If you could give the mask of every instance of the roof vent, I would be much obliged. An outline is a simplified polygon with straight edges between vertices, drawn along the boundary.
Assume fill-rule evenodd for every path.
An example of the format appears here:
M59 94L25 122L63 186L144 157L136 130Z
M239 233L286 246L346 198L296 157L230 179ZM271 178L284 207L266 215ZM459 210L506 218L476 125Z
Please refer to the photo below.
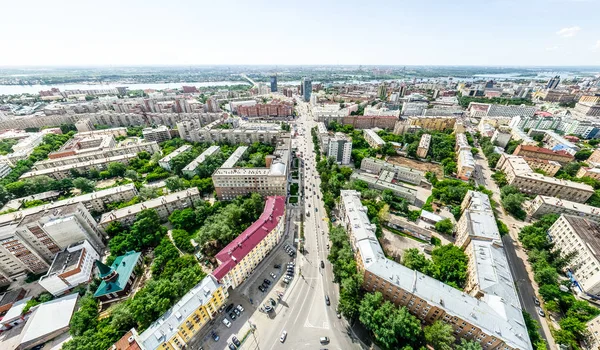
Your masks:
M133 343L135 339L134 336L130 336L128 339L128 343L131 344ZM115 347L116 349L116 346Z

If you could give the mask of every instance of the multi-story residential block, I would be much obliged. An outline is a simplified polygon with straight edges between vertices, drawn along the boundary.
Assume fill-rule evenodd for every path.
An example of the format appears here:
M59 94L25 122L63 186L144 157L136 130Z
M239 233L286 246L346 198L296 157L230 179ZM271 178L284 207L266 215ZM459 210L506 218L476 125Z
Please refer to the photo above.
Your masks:
M77 155L91 152L95 152L104 150L114 148L116 143L115 138L111 135L87 136L80 136L76 135L75 137L69 140L58 150L48 154L48 158L53 159Z
M570 256L574 255L567 268L571 274L571 278L575 281L578 288L588 295L596 296L600 294L600 271L595 269L600 266L600 244L597 238L600 234L600 223L576 216L562 214L559 218L548 230L548 236L554 244L554 248L560 251L561 257Z
M549 160L526 157L522 157L526 162L533 170L537 169L541 170L548 176L552 177L560 170L561 166L559 162Z
M475 170L475 161L471 150L462 149L458 152L457 161L457 178L464 180L469 180L473 174Z
M524 206L524 208L529 218L539 218L547 214L564 214L578 216L592 220L600 221L600 208L598 208L583 204L561 199L554 197L538 195L534 199Z
M96 227L96 223L83 204L76 203L54 208L50 211L41 211L25 214L18 212L4 215L2 219L9 219L2 222L0 229L0 284L8 283L15 276L28 272L40 273L46 271L49 267L55 254L72 244L84 240L88 240L97 252L104 248L103 235Z
M600 164L600 148L599 150L598 148L594 150L590 156L586 161L586 162Z
M266 104L257 104L250 106L239 106L237 109L237 114L241 117L287 117L293 115L293 105L290 103L274 103L273 102Z
M491 242L500 240L500 234L497 227L496 222L491 204L487 195L481 192L473 191L469 190L465 196L461 204L461 208L462 214L456 226L456 238L455 245L464 249L470 244L472 240L485 241Z
M338 131L335 135L329 137L328 146L326 150L327 157L333 157L337 163L345 165L350 163L351 158L352 144L352 139L346 135Z
M585 184L567 180L558 179L533 172L531 168L523 158L516 156L503 154L495 167L505 172L508 184L516 187L523 193L558 197L568 200L583 203L594 193L593 187Z
M588 177L595 179L600 179L600 168L581 167L577 173L576 176L577 178Z
M247 150L247 147L239 147L221 167L214 172L212 176L213 182L217 196L221 200L229 200L241 195L245 195L249 193L258 193L264 196L283 196L287 195L287 181L289 169L289 162L290 146L289 139L285 139L280 147L275 152L276 159L269 160L266 168L236 168L235 165Z
M212 275L208 275L187 293L170 309L138 336L136 331L125 338L128 344L135 342L139 349L149 350L153 349L176 350L189 347L188 343L205 325L219 316L219 310L224 306L227 296L227 291ZM138 350L136 349L122 349L126 350Z
M534 98L537 102L539 100L547 102L562 103L569 103L575 101L576 96L572 94L567 91L550 89L546 89L537 92L534 94Z
M530 146L537 147L538 142L536 141L526 133L522 130L516 127L514 127L510 130L512 138L515 141L521 141L520 146Z
M97 130L81 131L76 134L76 137L83 138L103 136L112 136L114 137L127 136L127 128L123 127L115 127L113 128L103 129Z
M444 130L453 129L456 122L456 117L452 116L420 116L418 117L409 117L407 120L408 125L419 128L429 130L436 130L440 131Z
M526 129L551 130L554 130L558 128L561 122L561 118L550 115L551 116L543 116L539 115L529 116L527 117L518 115L511 118L509 125L511 128Z
M106 213L102 215L98 223L99 229L104 230L112 222L118 221L126 225L130 225L135 221L135 217L142 211L146 209L155 209L161 220L166 220L173 211L179 209L184 209L189 207L193 207L195 202L202 198L198 189L194 187L188 189L172 193L140 203L129 206Z
M429 134L423 134L420 140L416 153L417 157L422 158L426 158L430 146L431 140L431 135Z
M218 153L221 147L214 145L211 146L203 152L195 159L185 167L182 169L182 173L190 178L196 175L196 170L200 164L201 164L209 157Z
M147 141L154 141L160 143L171 139L171 135L168 126L162 125L155 128L144 128L142 131L143 138Z
M12 170L8 163L3 163L0 163L0 178L3 178L7 176Z
M377 149L378 149L385 145L385 141L377 134L375 130L371 129L364 129L363 131L363 135L365 140L372 148Z
M94 297L99 299L102 304L109 304L120 300L127 296L131 290L137 276L136 277L135 269L143 264L142 254L134 251L129 251L123 255L116 257L110 267L104 264L99 260L95 261L98 270L99 276L102 280L94 294Z
M574 109L575 113L580 115L587 116L600 116L600 94L594 95L583 95L579 100Z
M86 132L95 130L94 126L91 121L90 119L86 118L87 119L82 119L77 121L75 124L75 126L78 132Z
M55 296L59 296L71 290L81 284L87 283L93 278L92 273L94 266L94 262L100 258L99 254L86 240L70 245L62 251L56 254L48 271L38 282L42 287Z
M127 165L131 159L136 158L138 154L132 153L91 160L89 161L48 168L27 172L20 176L21 179L32 178L40 176L48 176L57 180L73 177L72 172L85 173L92 169L100 171L107 169L110 163L121 163Z
M171 171L171 160L180 155L193 149L190 145L183 145L172 152L166 156L159 160L158 164L164 169L168 171Z
M466 150L471 151L471 147L468 142L466 135L463 133L457 133L456 132L455 137L456 142L455 151Z
M380 291L387 300L397 305L406 307L411 313L426 323L432 323L438 320L453 327L455 337L476 340L484 350L499 349L516 349L527 350L532 349L519 303L503 302L501 296L488 291L495 288L491 283L481 286L476 290L483 290L486 295L479 299L414 270L386 258L375 234L375 226L371 224L366 213L367 209L360 203L360 194L356 191L342 190L340 204L341 222L348 231L360 274L363 276L363 288L368 291ZM481 271L480 275L484 282L487 276L485 271Z
M486 104L481 103L471 102L467 109L467 113L474 117L512 117L519 116L530 117L534 116L536 111L537 111L537 107L533 106L522 106L508 105Z
M317 125L317 133L319 141L320 149L323 151L328 149L329 141L329 134L325 125L323 122L318 122Z
M421 116L427 108L428 106L428 102L418 102L420 101L411 102L405 101L407 102L403 102L402 107L401 114L404 116Z
M397 196L406 199L408 203L413 204L416 202L417 196L417 190L412 188L406 187L394 182L394 171L382 170L378 176L369 175L361 172L354 172L351 176L351 180L358 180L366 182L369 188L383 191L384 190L390 190Z
M421 185L426 182L424 172L416 170L412 168L402 166L389 163L379 159L373 158L363 158L360 169L369 173L379 175L383 171L391 171L394 175L394 180L410 183L416 185Z
M563 165L571 162L574 160L574 156L565 151L553 151L545 148L522 144L517 147L513 153L513 155L517 156L533 158L550 160L555 161Z
M83 163L95 160L104 159L127 154L137 154L141 152L146 152L153 154L160 151L160 148L156 142L142 142L138 143L129 143L105 150L84 153L71 156L45 160L36 162L33 167L35 170L39 170L80 163Z
M277 244L281 239L285 230L285 204L286 198L283 196L270 196L266 198L264 210L259 219L224 248L215 256L219 266L213 271L212 275L223 285L226 290L230 287L235 289L243 283Z

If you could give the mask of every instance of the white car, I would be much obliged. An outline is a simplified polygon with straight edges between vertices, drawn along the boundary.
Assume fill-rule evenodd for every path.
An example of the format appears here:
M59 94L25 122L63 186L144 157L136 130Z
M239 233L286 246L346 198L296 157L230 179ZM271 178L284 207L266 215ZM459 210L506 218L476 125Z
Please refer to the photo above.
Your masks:
M284 343L286 339L287 335L287 331L284 330L281 335L280 340L281 343Z
M222 322L227 328L230 328L231 326L231 322L226 318L224 318Z
M244 309L241 304L237 306L237 308L240 312L244 312Z

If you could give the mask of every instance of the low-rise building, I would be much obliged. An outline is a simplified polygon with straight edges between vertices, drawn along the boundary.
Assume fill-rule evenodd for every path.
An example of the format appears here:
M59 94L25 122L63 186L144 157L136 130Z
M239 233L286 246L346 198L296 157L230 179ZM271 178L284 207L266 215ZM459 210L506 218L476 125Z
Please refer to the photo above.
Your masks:
M144 128L142 131L142 135L145 140L149 141L154 141L160 143L171 139L171 135L168 127L164 125L161 125L155 128Z
M188 189L167 194L167 195L152 199L103 214L98 222L98 226L101 230L105 230L111 222L117 221L127 225L131 225L139 213L146 209L155 209L161 220L166 220L173 211L179 209L184 209L189 207L193 207L195 202L201 199L200 193L197 187L193 187Z
M487 285L480 289L485 289L484 295L479 299L414 270L386 258L375 234L376 228L368 219L367 208L361 204L359 191L342 190L340 203L341 223L349 234L359 273L363 278L363 288L371 292L380 291L383 297L397 305L406 307L408 311L426 323L431 324L438 320L452 326L454 337L478 341L484 349L517 349L528 350L533 349L529 339L519 302L502 302L502 296L488 292Z
M543 142L552 150L564 150L571 154L574 154L581 148L576 145L563 137L552 131L546 130L544 135Z
M329 137L328 146L326 150L328 158L333 157L338 164L346 165L350 163L351 158L352 144L352 139L346 135L340 132L336 132L334 136Z
M329 139L329 134L327 129L324 123L323 122L319 122L318 124L317 122L317 133L321 150L325 151L324 150L328 149Z
M365 129L364 128L363 133L365 140L372 148L377 149L378 149L385 145L385 141L377 134L375 130L371 129Z
M26 321L30 314L31 313L23 313L24 310L27 304L33 297L29 297L17 300L13 303L11 303L8 310L4 310L3 313L5 313L0 321L1 329L5 330L10 329Z
M190 178L196 175L196 170L200 164L201 164L209 157L218 153L221 147L214 145L211 146L203 152L195 159L187 165L182 169L182 173Z
M187 347L188 343L206 324L218 317L220 308L224 306L227 296L227 291L212 275L208 275L188 292L173 306L143 332L139 334L133 332L126 338L128 343L135 342L143 350L158 349L181 349Z
M403 186L395 182L394 177L394 173L391 171L383 170L378 176L368 175L370 174L355 171L351 176L351 180L360 180L366 182L369 187L378 190L391 190L394 194L407 200L407 203L414 204L417 198L417 190Z
M539 159L543 159L555 161L563 165L574 161L574 156L565 151L553 151L545 148L528 145L520 144L513 153L513 155L517 156L535 158Z
M475 161L471 150L466 150L464 149L459 151L457 159L457 178L464 180L469 180L473 174L475 170Z
M500 128L495 130L493 134L491 139L491 143L500 147L505 148L512 137L511 130L509 129L504 128Z
M503 154L495 167L505 172L508 185L516 186L521 192L529 194L534 194L557 197L576 202L583 203L594 193L594 189L590 185L567 180L558 179L533 172L531 168L523 158L516 156Z
M399 181L406 182L416 185L421 185L426 181L424 172L416 170L412 168L396 165L379 159L367 157L369 158L363 158L360 169L369 173L378 175L384 170L392 172L394 175L394 179Z
M55 296L59 296L71 290L81 284L87 283L93 278L92 273L94 262L100 258L98 252L86 241L81 241L70 245L62 251L56 254L48 271L38 282L42 287Z
M53 159L72 156L91 152L95 152L115 148L116 142L115 138L111 135L82 136L78 134L69 140L58 150L48 154L48 158Z
M587 326L588 335L586 338L586 344L588 349L600 349L600 315L587 322L586 326Z
M11 290L0 294L0 314L4 314L14 306L16 302L24 298L27 292L24 288L15 288ZM2 320L0 320L2 325L6 318L6 314Z
M285 230L285 204L286 198L282 196L270 196L266 198L264 210L259 219L224 248L215 256L219 266L213 271L212 275L223 285L226 291L229 287L234 289L243 283L277 244L281 239Z
M467 247L472 240L487 241L496 241L500 240L500 234L497 227L496 222L491 204L487 195L481 192L469 190L465 196L461 204L461 208L462 214L456 226L456 239L455 244L463 249Z
M189 145L183 145L172 152L166 156L159 160L158 164L164 169L168 171L171 171L171 163L170 165L171 160L180 155L191 150L193 148Z
M120 300L128 295L136 279L135 268L142 265L142 256L140 252L129 251L123 255L116 257L110 267L97 260L95 262L98 269L99 276L102 280L94 294L94 297L99 299L103 303L111 303Z
M539 195L523 207L525 210L529 218L539 218L547 214L564 214L578 216L592 220L600 221L600 208L599 208L554 197Z
M417 222L413 222L403 217L391 214L390 214L387 225L419 239L429 241L435 232L433 227L430 227L433 225L422 225L422 220L418 219Z
M600 168L581 167L577 173L576 176L578 178L587 177L595 179L600 180Z
M423 134L420 140L416 153L417 157L422 158L426 158L430 145L431 139L431 135L429 134Z
M511 130L511 136L512 140L517 141L521 141L520 145L518 146L529 146L537 148L540 148L536 146L539 143L536 141L526 133L522 130L514 126Z
M554 244L554 248L560 251L561 257L572 256L567 269L570 273L578 288L585 293L597 297L600 293L600 273L597 269L600 265L600 242L598 238L600 235L600 223L576 216L562 214L559 218L548 230L548 235L550 239Z
M596 148L598 149L594 149L594 150L590 156L586 161L586 162L591 163L595 163L600 164L600 149Z
M457 151L466 150L471 151L471 147L468 142L468 140L465 134L463 133L456 133L455 137L456 141L455 151Z

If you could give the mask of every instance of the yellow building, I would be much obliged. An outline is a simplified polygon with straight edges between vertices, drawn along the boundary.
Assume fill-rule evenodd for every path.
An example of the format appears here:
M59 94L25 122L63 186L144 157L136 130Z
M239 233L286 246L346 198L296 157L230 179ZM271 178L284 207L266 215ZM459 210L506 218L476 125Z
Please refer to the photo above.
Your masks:
M417 116L413 117L408 117L408 124L411 126L417 126L423 129L434 130L442 130L453 129L456 122L456 117L452 116Z
M140 334L137 340L143 349L160 349L179 350L183 348L202 327L216 317L220 308L224 305L227 295L224 289L212 275L208 275L198 284L180 299L174 306L151 325L147 330Z

